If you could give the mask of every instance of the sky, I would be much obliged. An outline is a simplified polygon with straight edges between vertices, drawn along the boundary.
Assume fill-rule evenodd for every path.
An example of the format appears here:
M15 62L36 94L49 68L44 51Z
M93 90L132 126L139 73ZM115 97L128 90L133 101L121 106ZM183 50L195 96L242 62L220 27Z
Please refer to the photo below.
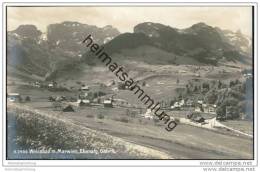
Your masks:
M103 27L107 25L111 25L117 28L121 33L128 32L132 32L135 25L144 22L153 22L168 25L180 29L189 27L194 24L199 22L203 22L209 25L231 30L235 31L239 30L246 35L251 36L252 24L252 11L251 7L209 7L179 7L139 7L97 7L90 6L88 7L7 7L7 27L8 31L16 29L19 25L26 24L31 24L36 25L39 30L46 32L46 29L49 24L58 23L65 21L76 21L81 23Z

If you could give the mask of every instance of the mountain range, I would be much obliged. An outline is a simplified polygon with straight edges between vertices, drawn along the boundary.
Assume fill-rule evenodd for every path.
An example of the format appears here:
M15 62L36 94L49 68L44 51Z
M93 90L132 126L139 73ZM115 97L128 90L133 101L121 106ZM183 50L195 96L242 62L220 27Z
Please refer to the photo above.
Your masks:
M21 25L16 29L12 31L8 31L7 38L7 62L9 75L31 78L39 77L43 79L49 78L58 77L57 73L76 68L82 65L82 61L86 65L98 65L98 63L87 50L87 48L81 43L87 35L91 34L95 42L105 47L105 49L112 57L115 56L117 60L128 60L139 61L155 65L158 64L168 64L177 65L181 64L204 65L212 65L217 66L229 61L245 65L252 65L251 39L247 36L243 35L240 31L234 32L210 26L204 23L197 23L186 29L178 29L158 23L147 22L136 25L133 29L133 33L120 33L117 29L109 25L101 28L96 26L84 24L77 22L66 21L61 23L51 24L47 27L46 33L42 33L35 25Z
M217 65L220 60L224 60L237 62L248 63L247 59L251 56L251 49L250 40L245 36L240 33L235 33L228 31L222 30L218 28L214 28L203 23L194 24L190 28L184 29L178 29L167 26L157 23L146 22L148 23L141 23L134 27L134 33L125 33L118 36L114 39L105 45L106 49L110 54L117 53L125 49L133 49L137 48L141 46L147 46L159 49L168 53L172 54L172 59L169 60L175 65L174 58L179 57L179 58L183 57L190 58L200 63L205 64ZM151 57L150 62L154 61Z
M50 24L47 28L46 33L43 33L37 29L37 27L33 25L20 25L17 29L8 32L7 39L7 54L8 74L10 75L30 77L35 75L40 77L44 79L54 71L58 69L78 62L82 54L87 50L81 44L84 37L90 33L92 34L96 42L100 44L104 44L120 34L119 31L111 26L106 26L102 28L90 25L73 22L66 21L61 23L55 24Z

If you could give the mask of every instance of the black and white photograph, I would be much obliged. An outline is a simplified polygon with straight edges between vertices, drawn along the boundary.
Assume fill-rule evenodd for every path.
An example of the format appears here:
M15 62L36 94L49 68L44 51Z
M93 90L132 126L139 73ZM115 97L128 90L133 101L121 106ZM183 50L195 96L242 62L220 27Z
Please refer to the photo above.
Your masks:
M100 160L130 160L134 161L149 160L171 160L178 164L178 160L244 160L248 162L255 159L256 130L255 87L256 56L255 51L256 4L187 4L183 5L173 4L119 4L115 3L105 4L52 4L8 3L3 6L3 39L3 86L3 111L5 144L3 157L8 161L31 160L29 161L58 160L74 161L81 160Z

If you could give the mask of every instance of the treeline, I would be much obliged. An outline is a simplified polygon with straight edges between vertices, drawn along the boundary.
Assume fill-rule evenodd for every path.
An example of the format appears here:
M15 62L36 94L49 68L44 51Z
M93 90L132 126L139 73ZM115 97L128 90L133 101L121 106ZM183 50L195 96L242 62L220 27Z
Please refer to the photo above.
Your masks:
M253 82L252 77L250 77L242 80L235 79L237 80L232 80L224 82L219 80L204 81L199 79L194 79L190 81L186 84L185 88L179 88L175 90L179 95L173 99L178 100L184 99L185 101L190 100L195 103L200 100L207 104L213 104L217 105L216 113L220 117L231 119L243 118L253 120Z

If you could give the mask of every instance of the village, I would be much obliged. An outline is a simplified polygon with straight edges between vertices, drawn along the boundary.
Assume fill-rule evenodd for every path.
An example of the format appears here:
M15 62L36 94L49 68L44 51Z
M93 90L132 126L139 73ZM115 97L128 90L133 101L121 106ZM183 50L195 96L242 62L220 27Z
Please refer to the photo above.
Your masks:
M7 83L7 107L19 106L23 109L28 109L33 112L47 114L61 120L68 121L74 125L82 127L110 135L117 138L124 139L125 141L148 147L152 147L163 152L169 152L173 157L180 158L238 158L242 156L250 158L251 145L253 137L253 127L250 113L243 113L249 101L245 99L245 91L248 85L252 85L252 75L249 71L245 71L235 68L228 68L224 69L208 66L192 66L188 65L170 66L159 66L155 69L151 70L150 66L140 64L139 71L131 70L129 73L146 93L159 103L162 110L170 116L178 125L170 132L166 131L163 121L159 120L150 109L140 101L132 91L125 87L124 83L116 80L112 74L105 72L104 68L98 66L85 70L83 75L75 77L78 73L76 72L62 79L39 80L35 79L26 81L10 78ZM137 64L132 64L135 66L127 66L127 68L135 69ZM64 132L58 132L59 137L63 138ZM235 143L240 143L245 145L241 151L239 144ZM217 146L222 144L222 149ZM248 99L251 99L247 92ZM71 80L66 78L71 76ZM76 144L71 140L72 144Z
M156 124L158 125L159 121L156 116L154 116L151 110L146 108L142 103L137 103L134 101L130 102L126 97L118 96L123 92L129 92L122 82L118 82L111 80L108 84L101 83L97 83L89 85L81 81L77 81L74 86L69 87L63 84L53 81L48 82L44 81L39 81L29 82L19 87L24 88L26 91L14 92L9 92L7 96L8 102L16 102L26 104L35 108L64 113L85 113L92 112L92 115L85 115L88 117L96 117L100 119L105 118L111 118L118 121L127 122L133 122L143 120L149 123ZM215 130L218 126L215 121L224 121L228 119L232 119L232 107L227 106L224 115L217 115L217 104L211 104L202 98L185 98L180 95L177 99L171 100L160 100L160 108L169 114L171 118L178 122L199 127ZM38 93L27 94L29 95L24 94L28 89L32 89ZM149 84L142 82L141 86L145 87ZM41 92L47 92L41 96ZM241 116L242 120L245 117ZM196 82L199 79L195 79ZM177 78L177 83L179 82Z

